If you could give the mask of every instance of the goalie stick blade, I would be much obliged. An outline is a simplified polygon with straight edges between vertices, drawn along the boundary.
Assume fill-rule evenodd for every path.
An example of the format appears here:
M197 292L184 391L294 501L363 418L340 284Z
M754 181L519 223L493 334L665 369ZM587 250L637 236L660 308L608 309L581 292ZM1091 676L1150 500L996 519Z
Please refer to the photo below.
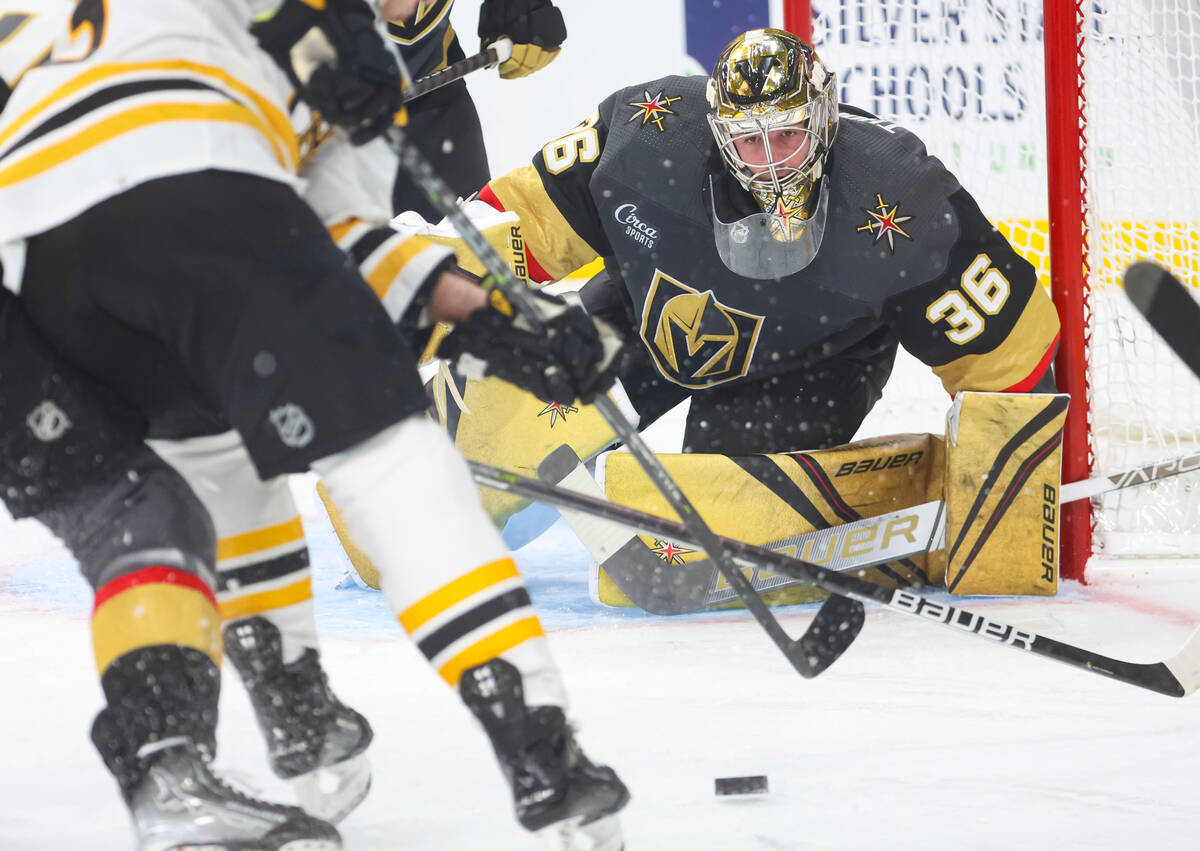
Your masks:
M587 550L632 602L647 612L660 615L677 615L703 608L711 571L707 568L693 569L685 565L667 565L650 551L630 528L581 512L560 508L561 515ZM537 474L542 481L576 492L603 499L604 494L571 447L562 444L539 464Z
M633 603L644 610L658 615L678 615L705 608L718 575L709 561L669 565L660 559L626 526L583 512L559 508L565 520L599 564ZM856 638L866 620L862 603L833 595L822 604L803 635L797 641L808 661L808 670L801 673L806 677L817 676L838 659ZM570 446L562 445L544 459L538 468L538 476L543 482L594 498L605 499L605 495Z
M1196 376L1200 379L1200 305L1190 294L1187 287L1165 268L1151 262L1140 262L1129 266L1124 275L1125 291L1134 305L1154 329Z

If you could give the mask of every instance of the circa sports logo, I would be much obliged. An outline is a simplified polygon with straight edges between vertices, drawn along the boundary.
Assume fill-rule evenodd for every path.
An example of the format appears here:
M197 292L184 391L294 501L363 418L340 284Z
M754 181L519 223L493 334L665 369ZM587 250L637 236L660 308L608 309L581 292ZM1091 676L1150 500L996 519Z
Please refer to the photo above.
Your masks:
M617 222L625 226L625 235L634 241L648 248L654 248L659 236L658 229L641 220L638 215L638 206L633 203L625 203L615 208L614 217Z

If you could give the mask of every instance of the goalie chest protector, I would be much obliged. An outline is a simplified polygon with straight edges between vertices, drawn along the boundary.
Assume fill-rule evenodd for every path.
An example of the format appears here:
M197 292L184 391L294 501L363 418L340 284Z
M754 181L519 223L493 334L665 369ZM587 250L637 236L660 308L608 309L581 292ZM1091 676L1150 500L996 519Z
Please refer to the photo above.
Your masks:
M642 340L665 378L694 390L764 376L807 365L843 352L889 323L884 307L888 298L937 278L944 271L959 233L959 222L947 198L959 187L955 178L907 131L857 112L842 111L823 190L830 193L824 238L814 259L805 269L779 280L754 280L730 272L717 253L704 185L720 160L706 118L705 77L668 77L614 94L606 144L588 187L636 313ZM656 92L671 100L660 131L655 121L626 120L622 105L642 101ZM881 232L876 214L889 216L902 232Z

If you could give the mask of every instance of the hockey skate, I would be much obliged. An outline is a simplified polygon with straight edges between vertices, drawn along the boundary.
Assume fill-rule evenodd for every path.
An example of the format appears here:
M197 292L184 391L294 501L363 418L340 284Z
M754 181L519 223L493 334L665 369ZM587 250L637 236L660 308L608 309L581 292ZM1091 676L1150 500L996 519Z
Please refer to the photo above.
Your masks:
M581 750L560 706L526 707L520 671L500 658L465 671L459 687L464 701L481 723L491 740L502 769L512 788L517 819L523 827L538 834L550 849L557 851L620 851L624 846L617 813L629 800L628 790L610 767L593 764Z
M280 632L276 626L264 617L253 617L227 625L224 629L226 655L238 670L252 701L260 728L267 741L269 762L275 774L291 782L301 806L310 814L332 822L340 821L364 799L370 788L371 774L365 751L374 735L364 716L340 702L330 688L316 651L310 648L295 662L283 664Z
M156 742L140 749L137 757L145 762L145 776L127 794L136 834L138 851L333 851L343 848L338 834L332 825L312 817L299 808L269 803L238 792L221 780L189 739L181 737Z

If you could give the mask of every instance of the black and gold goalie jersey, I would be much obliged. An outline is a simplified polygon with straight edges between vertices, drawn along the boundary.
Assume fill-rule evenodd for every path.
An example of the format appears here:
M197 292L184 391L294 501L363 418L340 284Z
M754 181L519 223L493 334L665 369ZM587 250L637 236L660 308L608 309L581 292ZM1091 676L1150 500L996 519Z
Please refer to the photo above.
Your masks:
M630 334L638 336L663 376L682 387L698 390L810 366L826 358L852 351L857 344L889 333L936 372L947 391L1029 391L1046 372L1057 342L1058 316L1030 266L983 215L973 198L912 133L851 107L841 106L838 134L830 151L821 191L829 193L825 232L814 260L800 272L778 279L754 280L730 272L717 253L711 220L713 204L726 222L759 211L723 166L706 123L705 77L669 77L615 92L584 123L545 145L530 165L491 181L478 197L497 207L518 212L534 270L556 279L598 256L621 273Z

